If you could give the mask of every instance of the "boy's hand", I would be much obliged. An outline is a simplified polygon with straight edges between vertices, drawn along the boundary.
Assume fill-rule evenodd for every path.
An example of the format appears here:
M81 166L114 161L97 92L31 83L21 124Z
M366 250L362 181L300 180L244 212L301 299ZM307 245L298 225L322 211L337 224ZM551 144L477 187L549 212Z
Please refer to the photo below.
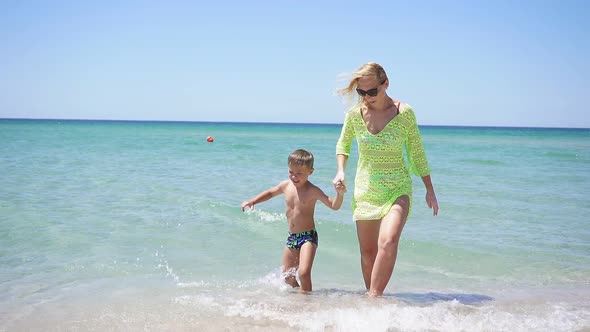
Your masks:
M250 210L253 210L254 208L254 204L250 203L252 202L246 201L241 204L242 211L244 212L246 207L250 207Z

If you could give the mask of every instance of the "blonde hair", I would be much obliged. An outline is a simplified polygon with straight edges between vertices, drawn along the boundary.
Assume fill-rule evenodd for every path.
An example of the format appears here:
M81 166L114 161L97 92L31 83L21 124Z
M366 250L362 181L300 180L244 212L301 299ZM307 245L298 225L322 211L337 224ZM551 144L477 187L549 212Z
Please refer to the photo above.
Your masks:
M312 153L302 149L299 149L294 151L289 155L288 160L288 165L300 165L308 167L309 169L313 169L314 159Z
M352 101L353 97L357 95L356 90L358 86L358 79L363 78L370 78L375 80L379 82L382 82L388 79L387 75L383 67L377 63L373 62L369 62L360 66L351 76L347 86L336 91L338 94L348 98L348 102ZM357 102L353 107L359 106L363 104L363 98L359 95Z

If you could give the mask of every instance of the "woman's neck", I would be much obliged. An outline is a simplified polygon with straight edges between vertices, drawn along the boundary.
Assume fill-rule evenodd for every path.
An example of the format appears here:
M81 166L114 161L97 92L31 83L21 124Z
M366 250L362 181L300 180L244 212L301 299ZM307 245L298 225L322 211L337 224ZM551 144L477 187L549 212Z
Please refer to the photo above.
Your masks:
M386 96L379 102L378 102L371 106L372 105L366 105L367 108L372 111L380 112L385 111L389 111L392 107L395 108L396 102L395 100L387 96Z

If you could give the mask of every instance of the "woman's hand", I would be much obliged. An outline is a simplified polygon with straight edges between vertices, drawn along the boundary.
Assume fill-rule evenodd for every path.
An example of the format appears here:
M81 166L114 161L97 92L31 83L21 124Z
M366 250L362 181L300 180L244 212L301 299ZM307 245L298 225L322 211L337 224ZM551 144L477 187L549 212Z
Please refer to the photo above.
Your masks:
M345 181L345 176L344 172L337 172L337 173L334 179L333 180L333 184L335 189L338 190L338 189L343 187L346 188Z
M430 190L426 192L426 202L428 206L428 207L433 209L433 214L435 217L438 213L439 208L438 203L434 190Z

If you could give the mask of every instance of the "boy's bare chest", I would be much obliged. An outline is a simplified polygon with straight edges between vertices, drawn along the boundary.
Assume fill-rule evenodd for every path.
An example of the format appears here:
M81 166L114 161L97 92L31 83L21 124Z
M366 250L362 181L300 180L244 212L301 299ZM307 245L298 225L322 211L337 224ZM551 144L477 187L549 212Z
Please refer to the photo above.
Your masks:
M288 206L295 207L299 206L303 208L315 205L315 200L310 190L306 191L289 190L285 195L285 199Z

